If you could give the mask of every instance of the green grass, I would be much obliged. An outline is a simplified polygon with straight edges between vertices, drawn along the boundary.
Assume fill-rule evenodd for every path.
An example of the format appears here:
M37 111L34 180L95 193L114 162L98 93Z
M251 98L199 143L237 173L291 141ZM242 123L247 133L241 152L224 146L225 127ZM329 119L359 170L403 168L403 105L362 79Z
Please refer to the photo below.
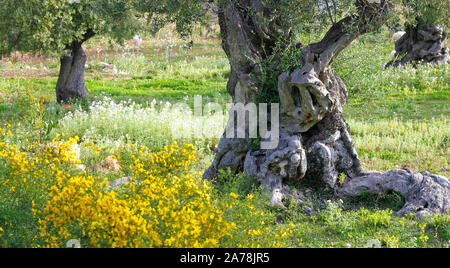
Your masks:
M274 246L289 247L312 247L316 248L335 247L344 248L348 247L360 248L376 246L392 248L400 247L404 248L429 247L449 247L450 218L448 215L417 219L410 217L395 217L389 208L397 208L401 206L403 201L396 195L381 196L373 195L364 195L354 200L324 202L320 201L326 193L317 192L308 197L306 201L299 205L293 202L285 209L273 208L267 204L268 195L256 187L242 174L228 179L224 186L219 183L219 198L235 204L230 208L225 210L227 218L240 223L238 228L234 231L232 245L236 247L270 247ZM316 212L312 215L304 214L305 208L311 208ZM239 198L232 197L230 193L237 194ZM226 173L222 176L231 176Z
M142 53L124 52L114 48L105 49L99 54L93 49L100 44L106 46L100 40L96 40L87 46L88 62L89 67L86 72L86 87L93 96L103 94L112 96L117 99L134 99L135 101L156 99L161 100L179 101L188 96L201 95L220 100L230 100L229 96L226 90L226 85L229 73L228 61L217 42L205 41L197 42L193 49L189 50L177 47L172 49L170 61L167 57L165 48L158 43L143 48ZM51 101L55 99L54 93L57 80L58 71L57 66L53 66L52 72L44 77L39 77L29 70L18 68L26 63L20 64L4 64L9 71L0 69L0 93L14 93L19 88L32 90L36 96L48 96ZM99 62L106 62L117 66L119 74L115 75L104 73L99 66ZM48 61L54 63L56 59L50 59Z
M415 170L426 170L443 175L448 177L450 173L448 166L450 124L448 118L442 115L435 118L429 119L425 121L421 120L413 119L394 118L389 120L383 119L377 119L367 120L363 122L352 119L348 121L352 129L352 134L361 159L365 167L372 170L385 170L406 167Z
M101 40L96 40L87 46L90 67L86 74L86 85L92 96L87 100L71 104L77 109L91 111L92 102L108 97L117 103L125 101L127 109L135 103L127 112L127 117L113 116L103 119L101 113L64 120L69 114L54 102L54 90L56 85L58 60L50 58L38 63L34 61L17 61L0 64L0 124L12 123L15 135L11 141L25 148L28 139L50 140L58 132L65 132L72 136L77 135L100 146L113 147L115 142L128 134L131 139L121 139L126 143L146 144L156 150L171 141L170 122L157 122L158 116L140 119L137 115L147 108L153 100L175 102L186 101L191 104L193 95L202 95L207 102L230 103L226 87L229 71L228 61L217 40L197 40L193 49L173 48L169 54L163 43L153 40L146 44L141 54L123 52L116 48L110 48ZM336 61L333 66L348 86L350 96L344 114L351 128L352 135L365 169L385 171L394 168L407 167L415 171L428 170L450 178L449 159L450 113L449 109L450 75L448 66L424 66L414 69L410 67L384 70L383 64L387 62L393 46L385 37L385 32L356 41ZM216 184L215 199L233 203L233 207L224 207L225 219L237 223L232 239L226 245L249 247L365 247L374 239L384 247L450 247L450 220L448 216L419 219L394 217L392 211L402 206L403 200L396 194L383 196L367 194L353 200L324 202L333 195L325 191L307 194L307 200L298 206L291 202L286 211L267 206L267 194L259 188L255 182L243 175L234 176L225 172ZM0 247L28 247L32 236L36 234L28 204L12 204L12 200L0 196L0 226L6 231L0 234ZM196 144L199 160L192 172L203 172L210 164L214 155L212 149L217 143L217 138L190 141ZM40 117L31 104L34 97L50 97L45 113ZM116 75L104 73L97 63L102 61L116 64L120 73ZM26 65L48 69L42 76L21 67ZM195 119L178 115L180 126ZM96 160L85 149L81 159ZM224 114L213 120L226 119ZM316 211L311 216L304 211ZM97 47L103 48L101 53L96 52ZM216 125L213 129L220 131L220 126ZM97 131L88 131L93 125Z

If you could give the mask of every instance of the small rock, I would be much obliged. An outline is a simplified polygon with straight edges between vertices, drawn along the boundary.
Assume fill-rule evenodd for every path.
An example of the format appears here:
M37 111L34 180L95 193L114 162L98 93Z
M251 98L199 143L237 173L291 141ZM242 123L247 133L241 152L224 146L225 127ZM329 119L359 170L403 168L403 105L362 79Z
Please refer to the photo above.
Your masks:
M95 166L87 167L86 170L89 171L96 171L104 173L115 172L117 172L121 170L121 166L120 166L119 162L115 156L110 156L108 157L100 163L96 164Z
M306 189L305 192L305 196L307 197L311 197L312 193L312 190L310 189Z
M83 171L86 170L86 166L81 164L75 166L77 167L77 168Z
M401 37L407 33L403 31L399 31L399 32L394 33L392 37L392 42L394 42L394 43L398 41Z
M306 206L305 208L304 206L303 212L308 216L315 216L317 214L315 210L313 208Z
M117 172L121 170L121 165L120 167L119 162L116 157L112 156L110 156L104 161L108 168L114 172Z
M104 69L104 71L109 73L116 74L118 73L118 70L116 66L112 64L107 66Z
M142 43L142 39L139 35L135 35L133 39L134 45L135 45L135 49L138 51L140 51Z
M126 185L132 182L133 181L132 177L125 177L108 183L108 188L110 189L114 188L118 188L122 186L122 185Z
M67 111L72 111L72 106L70 105L62 105L61 108L62 110Z
M396 52L394 49L390 54L390 56L392 60L395 59Z
M270 203L274 206L279 206L283 208L285 207L282 202L282 200L284 195L282 193L280 189L274 189L272 193L272 198L271 196Z
M296 200L300 203L304 202L306 199L306 198L303 192L299 190L295 189L294 193L293 194L293 195L295 199Z

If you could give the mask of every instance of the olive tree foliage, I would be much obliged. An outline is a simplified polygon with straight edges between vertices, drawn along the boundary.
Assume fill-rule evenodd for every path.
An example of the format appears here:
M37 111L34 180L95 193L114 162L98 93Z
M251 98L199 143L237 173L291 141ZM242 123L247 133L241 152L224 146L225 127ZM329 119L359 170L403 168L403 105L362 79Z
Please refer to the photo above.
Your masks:
M82 42L96 35L108 36L120 41L133 35L139 26L133 1L121 0L0 0L0 44L0 54L4 55L14 51L67 54L66 48L75 42Z
M84 78L86 55L82 47L83 43L97 35L109 37L113 40L120 42L130 37L140 29L140 23L135 6L135 1L121 0L0 0L0 55L7 55L13 51L30 52L58 55L61 59L61 64L59 77L56 89L57 100L61 102L68 101L75 97L86 97L88 93L85 84Z
M317 17L321 19L320 21L323 22L326 20L332 24L336 24L340 20L351 12L354 6L351 0L319 0L315 1L311 1L308 5L314 7L319 11Z
M174 24L177 32L183 37L189 36L192 33L193 25L206 22L208 15L206 6L214 1L204 0L141 0L136 3L137 8L142 16L146 19L147 23L146 29L151 33L155 33L168 24Z
M447 38L447 32L450 25L450 21L448 15L450 11L450 1L432 0L395 0L397 10L391 20L395 22L396 28L400 28L400 24L404 24L405 35L396 42L395 55L395 59L387 64L387 67L392 66L400 66L409 63L416 64L421 62L439 64L446 64L450 62L450 57L445 42Z
M450 1L434 0L397 0L397 5L400 6L401 13L404 17L406 24L415 25L420 21L420 22L438 25L448 28L450 25L449 13L450 11Z
M61 57L61 67L56 90L57 100L61 102L68 101L75 97L86 97L88 93L84 79L84 68L87 57L81 45L94 36L104 36L120 43L125 39L129 39L138 32L149 31L154 33L168 23L175 23L177 31L182 35L188 35L194 23L201 22L206 16L204 9L205 1L185 0L0 0L0 56L7 55L14 51L29 52L44 54L53 54Z

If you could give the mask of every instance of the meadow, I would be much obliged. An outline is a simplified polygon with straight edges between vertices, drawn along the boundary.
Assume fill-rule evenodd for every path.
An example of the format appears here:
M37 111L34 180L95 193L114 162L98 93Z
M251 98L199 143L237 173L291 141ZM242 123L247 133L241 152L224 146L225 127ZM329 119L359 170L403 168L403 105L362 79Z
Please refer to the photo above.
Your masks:
M63 105L56 103L54 93L58 74L59 60L49 56L16 55L0 60L0 247L65 247L69 239L78 239L83 247L369 247L375 244L384 247L450 247L450 219L448 215L416 219L413 215L401 218L393 216L393 210L401 208L403 200L395 193L383 196L366 194L351 200L334 200L332 192L306 184L298 186L307 198L300 206L291 202L286 210L267 206L268 195L254 181L243 174L233 175L226 171L213 183L200 181L201 175L213 159L215 148L223 131L227 116L216 112L195 118L190 109L177 107L176 103L183 102L192 107L195 95L202 95L204 103L215 102L224 106L232 101L226 90L229 73L228 61L217 39L197 38L192 48L183 40L155 38L145 41L141 52L122 46L110 46L105 40L95 39L87 44L88 63L85 82L91 95L88 99ZM383 66L394 46L383 31L358 39L334 62L334 68L347 84L350 97L344 113L364 168L368 170L385 170L406 167L416 171L426 170L449 177L450 113L449 109L450 71L448 66L411 66L385 70ZM104 72L100 62L117 65L118 74ZM190 132L203 128L203 136L193 138Z

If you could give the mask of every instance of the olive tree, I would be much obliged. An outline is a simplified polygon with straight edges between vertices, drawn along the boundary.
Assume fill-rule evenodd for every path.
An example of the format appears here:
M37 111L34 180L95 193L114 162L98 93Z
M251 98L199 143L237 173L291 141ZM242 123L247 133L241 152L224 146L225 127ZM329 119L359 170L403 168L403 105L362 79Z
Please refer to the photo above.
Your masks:
M388 63L387 66L399 66L407 63L411 63L415 64L419 62L439 64L441 65L450 62L449 50L446 46L447 34L447 30L450 25L450 21L448 17L450 10L450 1L432 0L397 0L397 8L398 12L395 17L397 20L401 20L405 22L405 33L396 43L395 47L396 51L395 55L396 59Z
M86 55L82 45L91 38L98 35L110 37L114 40L121 41L125 38L131 38L138 29L140 22L136 12L135 1L121 0L0 0L0 55L7 55L14 51L29 52L50 53L58 55L61 61L59 76L56 88L56 94L58 102L65 102L75 97L85 97L89 94L86 88L84 76L85 71Z
M177 32L179 34L183 37L189 36L192 32L193 26L197 23L204 23L207 19L207 4L211 1L203 0L139 0L136 5L141 14L147 19L147 30L151 33L155 33L168 24L174 24Z
M425 172L416 173L406 169L394 170L384 173L375 172L369 173L364 172L350 134L350 128L341 115L349 95L343 81L332 68L332 63L347 46L360 36L378 29L392 14L394 3L389 0L354 0L345 17L333 20L327 32L319 42L308 44L299 43L296 39L296 31L304 29L301 23L310 23L314 13L328 12L324 6L315 9L312 0L218 0L219 17L224 49L230 62L231 72L227 87L235 105L230 112L228 127L217 148L214 161L204 175L207 180L217 177L220 170L229 169L234 172L244 172L272 191L271 203L282 206L282 198L298 196L289 186L302 180L311 180L334 189L337 196L357 195L364 191L379 193L397 192L405 198L407 204L397 213L401 215L411 213L443 213L450 208L450 183L446 178ZM251 108L255 104L267 103L259 110L271 110L263 117L269 121L267 125L279 131L261 133L255 138L251 128L253 118ZM259 145L272 139L279 140L275 147L263 147ZM239 124L239 106L246 115L244 124ZM347 175L344 183L338 183L338 177L343 174Z

